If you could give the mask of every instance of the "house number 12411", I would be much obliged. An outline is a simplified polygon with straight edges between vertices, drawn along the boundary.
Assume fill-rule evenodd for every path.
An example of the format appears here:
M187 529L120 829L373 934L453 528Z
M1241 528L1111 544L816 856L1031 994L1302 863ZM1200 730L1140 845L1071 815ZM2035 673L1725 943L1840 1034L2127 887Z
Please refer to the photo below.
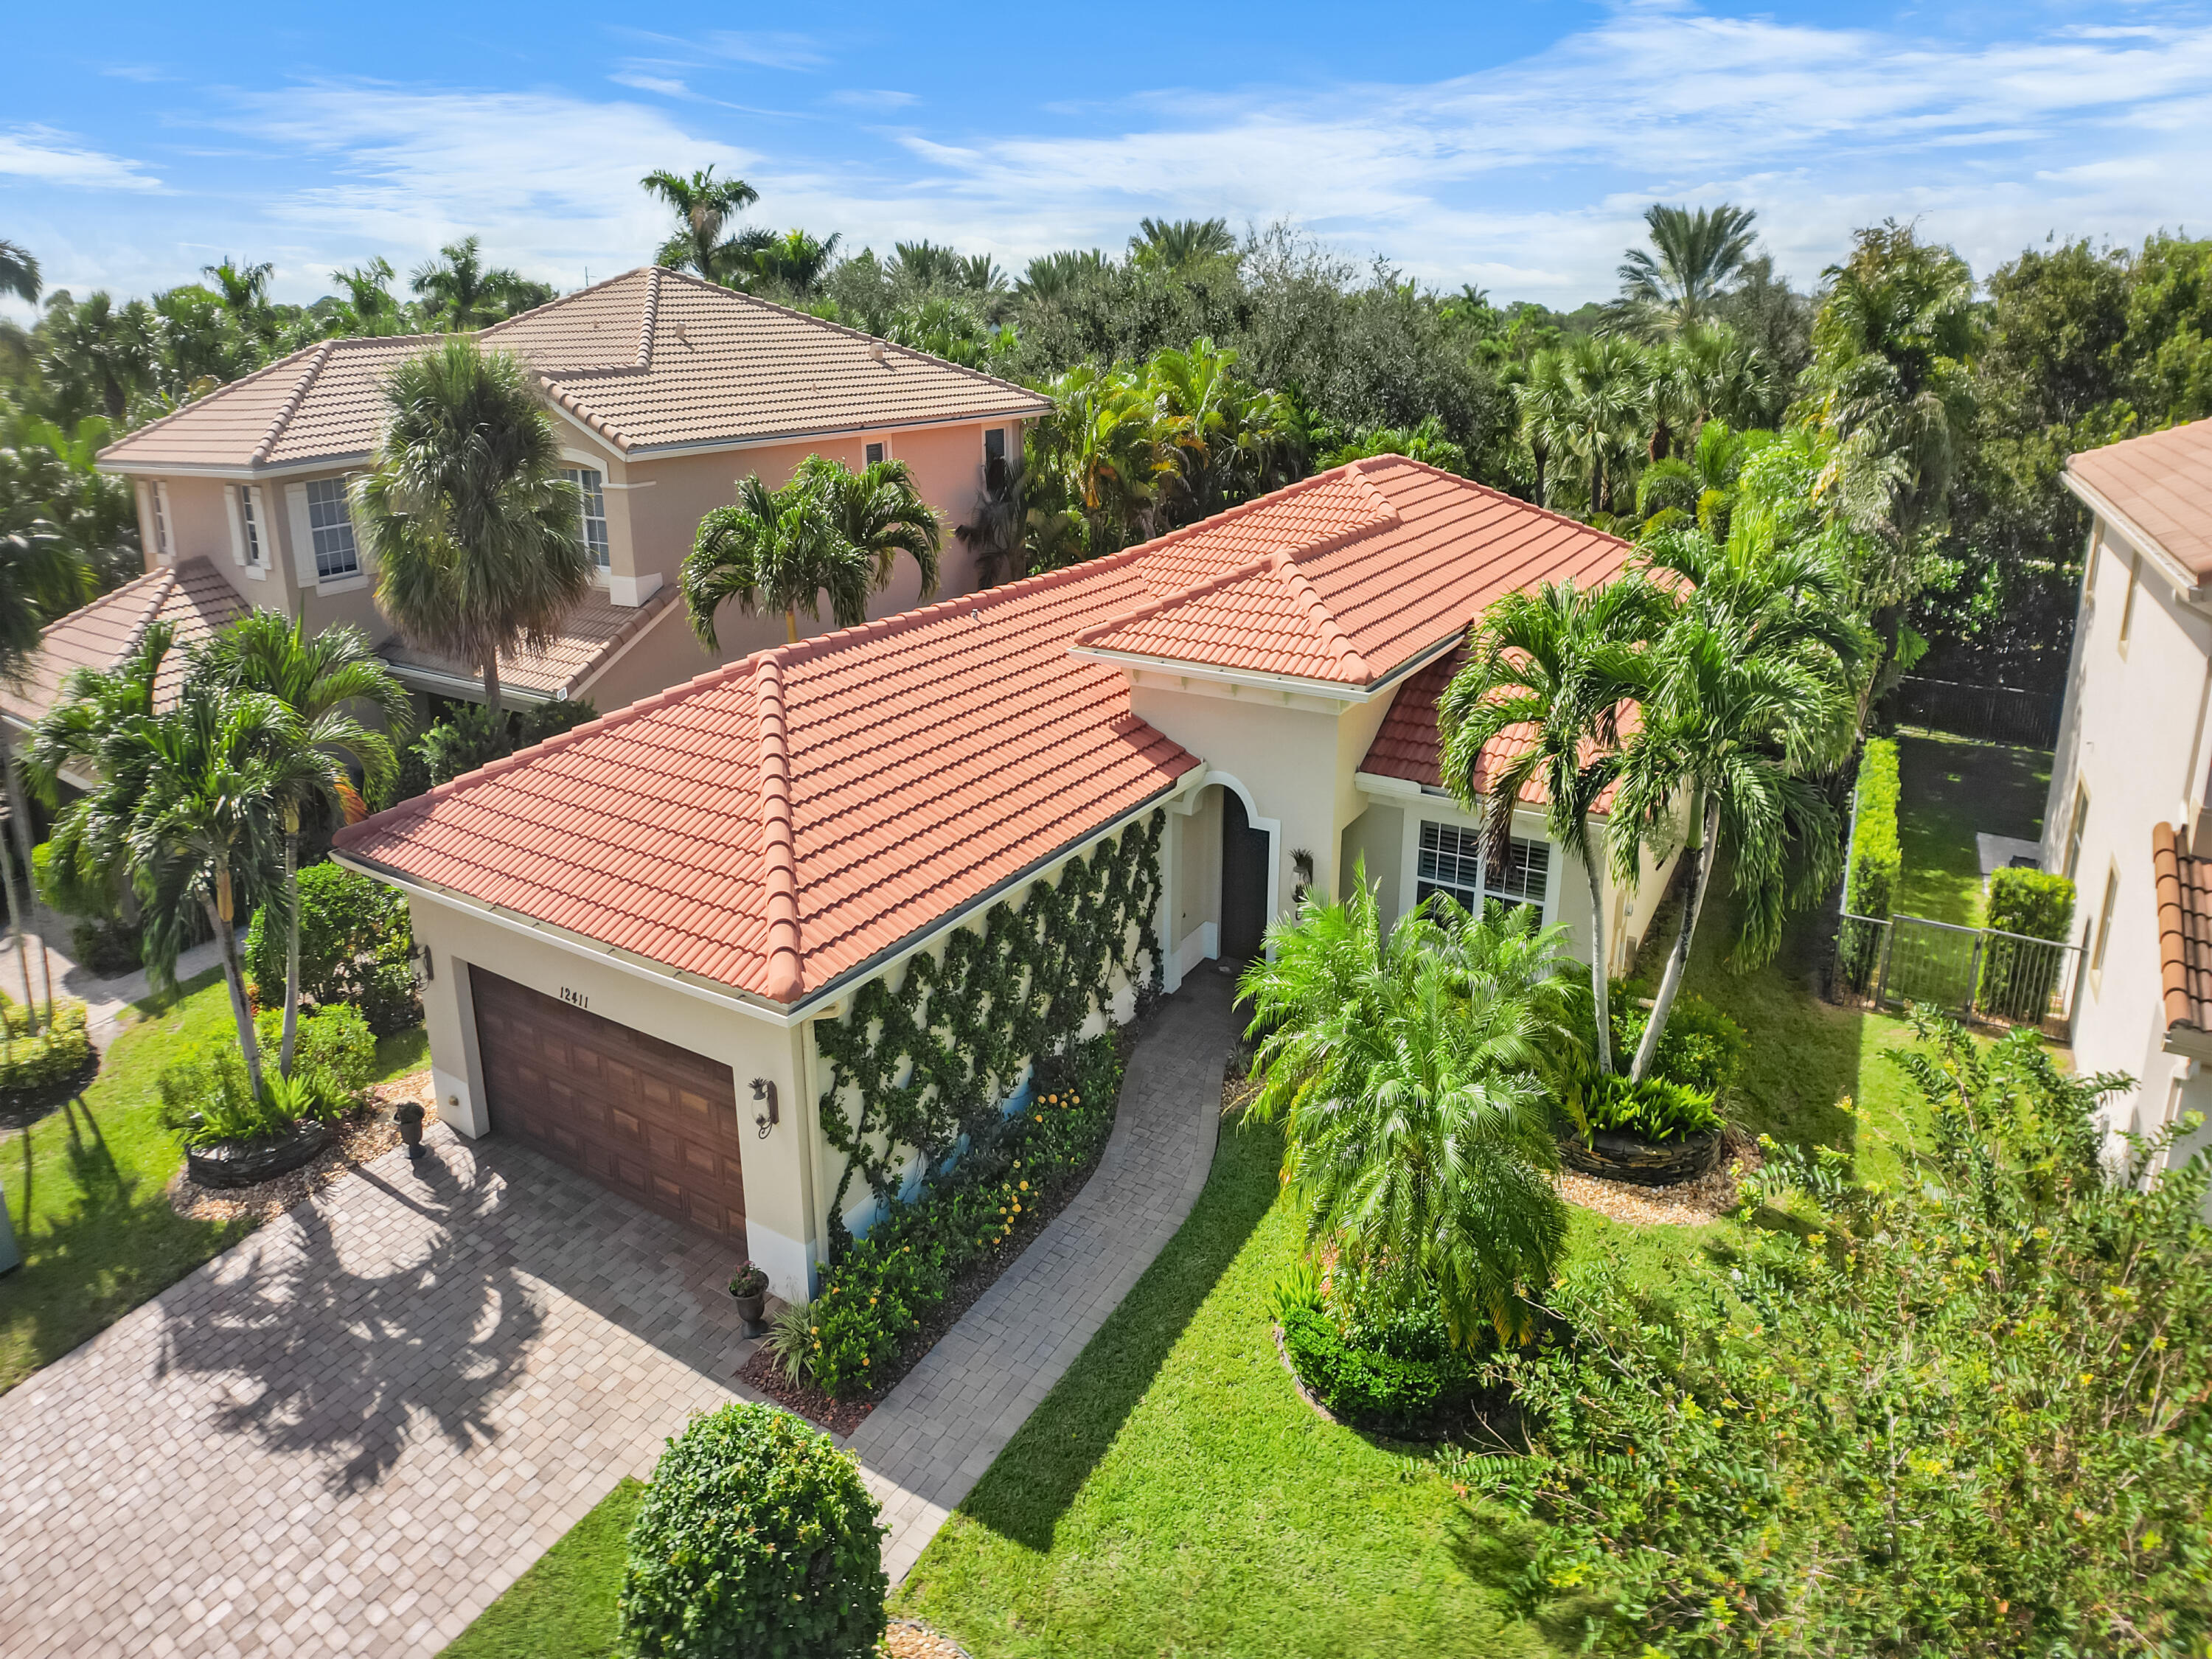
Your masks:
M589 1000L586 994L564 985L560 988L559 994L562 1000L580 1008L588 1008Z

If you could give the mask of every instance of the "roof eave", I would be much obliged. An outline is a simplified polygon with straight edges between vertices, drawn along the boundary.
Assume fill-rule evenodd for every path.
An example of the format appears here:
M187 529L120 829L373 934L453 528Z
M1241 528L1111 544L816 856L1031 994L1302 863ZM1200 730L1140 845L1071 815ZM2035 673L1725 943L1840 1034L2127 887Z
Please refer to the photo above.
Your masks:
M1456 629L1443 640L1427 646L1381 675L1363 682L1339 681L1231 668L1194 661L1096 646L1073 645L1069 647L1070 656L1134 670L1290 695L1314 696L1348 704L1364 704L1385 694L1395 695L1406 679L1453 647L1461 638Z
M994 421L1036 418L1049 412L1051 405L1042 401L1018 409L997 409L899 422L862 421L823 427L813 427L740 437L725 437L655 444L629 443L621 451L627 460L638 461L680 455L729 452L873 433L907 432L952 428Z
M369 450L356 450L276 463L197 462L111 459L103 455L95 459L95 470L120 476L147 477L197 476L248 480L365 465L373 455Z
M2212 588L2092 484L2080 476L2070 459L2061 472L2061 483L2098 517L2119 530L2124 538L2160 569L2185 602L2201 605L2212 599Z

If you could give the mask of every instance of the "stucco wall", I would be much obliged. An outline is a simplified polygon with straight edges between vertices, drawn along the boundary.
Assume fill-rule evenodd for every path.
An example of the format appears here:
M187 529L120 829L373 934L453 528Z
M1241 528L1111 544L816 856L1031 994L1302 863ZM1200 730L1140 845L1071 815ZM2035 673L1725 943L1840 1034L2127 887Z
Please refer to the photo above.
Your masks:
M1196 962L1217 956L1221 876L1222 788L1216 785L1199 790L1192 812L1172 817L1170 832L1174 840L1174 952L1181 971L1187 972Z
M1405 810L1397 805L1375 801L1345 830L1340 861L1342 880L1337 896L1349 895L1353 875L1364 866L1366 879L1377 889L1379 909L1388 923L1398 916L1403 876L1402 847L1406 818Z
M2100 967L2088 966L2078 994L2072 1041L2076 1073L2119 1070L2140 1079L2140 1090L2108 1109L2113 1127L2157 1127L2173 1098L2172 1084L2183 1060L2164 1052L2165 1022L2150 842L2152 826L2164 821L2188 831L2205 798L2207 695L2212 689L2212 618L2183 601L2151 560L2100 520L2093 531L2044 830L2045 867L2066 871L2078 788L2086 784L2088 800L2072 870L2078 893L2073 937L2094 953L2108 882L2114 880L2112 920Z

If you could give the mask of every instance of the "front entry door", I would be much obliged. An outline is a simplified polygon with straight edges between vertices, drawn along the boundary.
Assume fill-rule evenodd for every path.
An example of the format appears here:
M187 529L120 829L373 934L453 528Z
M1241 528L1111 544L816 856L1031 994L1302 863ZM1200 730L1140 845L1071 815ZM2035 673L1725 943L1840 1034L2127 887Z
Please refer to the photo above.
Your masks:
M1252 828L1243 802L1233 791L1223 790L1223 835L1219 953L1224 960L1247 960L1260 955L1267 918L1267 864L1271 853L1271 838L1266 831Z

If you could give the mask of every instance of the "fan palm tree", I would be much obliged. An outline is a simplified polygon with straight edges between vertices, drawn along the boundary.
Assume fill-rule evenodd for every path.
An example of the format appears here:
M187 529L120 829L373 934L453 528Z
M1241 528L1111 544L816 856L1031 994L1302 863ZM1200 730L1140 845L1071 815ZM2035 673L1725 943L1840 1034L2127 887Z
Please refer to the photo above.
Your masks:
M1723 204L1711 210L1654 204L1644 212L1652 247L1628 250L1619 270L1623 307L1647 332L1668 337L1711 317L1717 299L1749 256L1755 240L1756 211Z
M507 268L486 268L482 257L479 237L472 234L441 248L440 258L422 264L410 276L410 285L434 325L454 331L470 331L551 296L549 290Z
M109 294L98 290L79 301L63 290L53 295L37 334L43 345L40 358L40 374L47 386L63 394L58 401L70 405L70 417L96 410L118 428L124 423L132 395L146 387L155 368L156 356L150 333L155 319L140 301L116 308Z
M0 294L12 294L27 302L35 304L43 289L40 268L37 258L22 246L9 240L0 239Z
M1585 335L1571 340L1544 376L1556 401L1546 412L1557 421L1557 441L1582 472L1589 514L1594 515L1616 513L1621 491L1632 483L1642 441L1647 377L1645 350L1632 341L1615 336ZM1531 385L1539 380L1532 363Z
M1741 920L1735 956L1746 967L1768 959L1779 944L1786 908L1816 897L1833 878L1841 855L1837 813L1814 775L1841 762L1855 738L1853 681L1865 652L1864 629L1850 608L1832 562L1810 547L1761 548L1742 537L1721 548L1690 531L1658 536L1646 552L1650 569L1675 577L1687 592L1643 663L1639 727L1625 748L1612 823L1615 867L1633 879L1644 850L1680 844L1687 864L1681 918L1630 1075L1643 1081L1680 986L1722 839L1733 848Z
M735 504L713 510L702 520L692 551L683 562L679 580L692 627L702 644L719 650L715 617L723 602L734 599L745 614L782 613L789 641L797 641L797 612L818 620L820 597L828 593L835 625L854 627L865 620L867 599L887 576L892 549L874 554L844 536L828 501L803 478L773 491L755 474L740 481Z
M1238 990L1254 1004L1255 1117L1285 1127L1285 1184L1305 1210L1309 1242L1335 1244L1339 1266L1367 1294L1399 1304L1434 1297L1455 1342L1468 1346L1486 1325L1503 1340L1525 1340L1534 1324L1530 1297L1548 1285L1565 1246L1565 1208L1548 1176L1557 1158L1537 1074L1545 1051L1565 1039L1565 976L1556 928L1536 933L1524 915L1470 918L1448 898L1402 919L1385 935L1363 866L1346 902L1304 901L1295 919L1269 927L1267 954L1247 967Z
M520 648L544 648L592 586L592 563L581 538L581 500L576 486L562 477L558 437L530 372L509 353L480 350L471 337L450 339L394 366L385 380L386 428L374 465L351 488L354 520L377 565L376 604L404 635L481 668L488 706L502 708L498 658Z
M674 210L682 222L678 233L658 252L657 262L674 270L689 267L706 281L720 282L725 262L732 255L759 246L764 234L726 240L724 234L731 218L758 201L758 191L741 179L715 179L712 165L686 176L666 170L656 170L641 179L641 187Z
M1643 650L1663 623L1670 607L1665 595L1647 580L1631 575L1595 589L1547 582L1539 592L1516 591L1493 603L1471 629L1468 657L1438 702L1443 781L1462 805L1485 817L1486 847L1502 851L1508 844L1515 808L1532 786L1544 796L1547 837L1583 862L1591 895L1590 975L1595 1014L1596 1055L1600 1073L1611 1073L1608 985L1610 954L1603 887L1605 850L1593 844L1589 820L1601 795L1620 775L1623 714L1641 690ZM1528 740L1493 768L1483 758L1491 744L1517 726Z
M283 796L283 885L289 896L286 979L278 1073L288 1079L292 1074L300 994L299 843L303 811L318 804L331 806L347 822L357 822L367 811L345 769L347 761L360 768L373 793L389 783L398 769L392 738L362 723L355 708L372 710L392 732L405 730L411 702L358 629L339 624L308 636L304 624L272 610L258 610L225 629L196 653L186 696L224 690L258 692L273 697L292 713L308 751L325 763L319 769L302 768L288 775L291 786Z

